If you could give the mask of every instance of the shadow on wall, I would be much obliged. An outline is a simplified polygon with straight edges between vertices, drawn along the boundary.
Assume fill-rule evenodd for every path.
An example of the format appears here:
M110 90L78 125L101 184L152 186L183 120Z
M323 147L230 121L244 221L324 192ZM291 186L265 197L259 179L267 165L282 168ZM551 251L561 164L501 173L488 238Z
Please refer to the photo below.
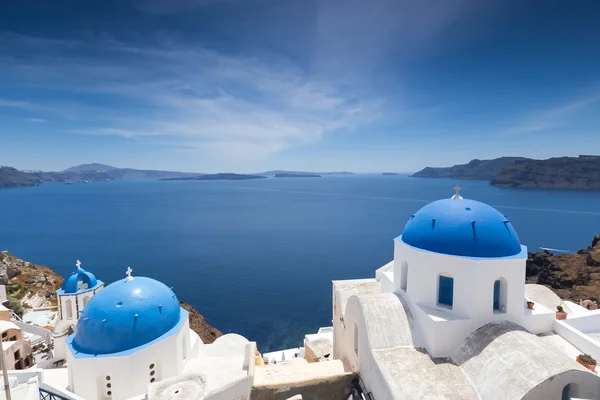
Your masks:
M300 395L306 400L326 399L337 400L346 400L350 394L353 386L353 380L358 378L358 374L350 374L337 377L321 382L307 382L303 385L291 387L285 387L269 388L261 387L252 389L251 396L251 400L286 400L293 396Z

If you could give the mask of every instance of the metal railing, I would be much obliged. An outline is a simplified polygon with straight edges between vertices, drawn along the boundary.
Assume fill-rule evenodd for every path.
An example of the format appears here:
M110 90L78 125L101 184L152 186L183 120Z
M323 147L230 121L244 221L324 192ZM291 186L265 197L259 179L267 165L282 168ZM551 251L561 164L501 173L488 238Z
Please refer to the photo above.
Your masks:
M43 400L71 400L67 398L52 392L48 391L44 389L41 388L39 389L40 393L40 399Z

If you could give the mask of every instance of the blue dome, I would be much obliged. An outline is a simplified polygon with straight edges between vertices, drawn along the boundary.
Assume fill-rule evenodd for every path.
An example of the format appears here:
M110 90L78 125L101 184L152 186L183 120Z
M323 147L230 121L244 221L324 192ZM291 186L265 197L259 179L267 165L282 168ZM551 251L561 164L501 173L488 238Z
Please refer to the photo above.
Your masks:
M478 201L463 199L443 199L431 203L425 206L413 215L405 226L401 239L405 243L416 248L444 254L459 256L485 258L492 258L514 256L521 252L521 246L517 233L505 216L492 207Z
M74 272L66 279L64 281L61 287L62 293L60 291L59 294L73 294L78 292L79 282L80 281L87 284L87 289L91 289L97 286L98 282L94 274L83 269L78 266L75 272Z
M132 349L146 344L158 338L169 331L179 323L181 312L178 300L173 291L161 282L145 277L135 277L130 280L120 280L109 285L93 297L84 309L78 322L72 346L75 351L90 354L110 354Z

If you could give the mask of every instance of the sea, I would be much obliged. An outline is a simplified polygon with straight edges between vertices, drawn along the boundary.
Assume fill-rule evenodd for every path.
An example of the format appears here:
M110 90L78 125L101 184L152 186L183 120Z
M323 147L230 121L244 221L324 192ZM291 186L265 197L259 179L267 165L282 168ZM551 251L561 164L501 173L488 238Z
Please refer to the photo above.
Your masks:
M48 266L65 277L74 270L76 260L106 283L124 278L127 267L132 267L133 275L153 277L172 287L179 298L192 304L211 324L225 333L234 332L256 341L262 352L300 346L305 334L316 332L319 327L332 325L332 280L374 277L375 270L393 259L393 239L400 235L410 215L429 202L453 196L455 184L460 184L462 196L491 204L509 217L523 244L533 251L548 248L570 252L589 246L595 234L600 233L600 192L502 188L492 187L488 182L358 174L350 176L325 176L321 178L273 178L239 181L117 181L67 185L51 184L34 187L0 190L0 250L6 250L22 259Z

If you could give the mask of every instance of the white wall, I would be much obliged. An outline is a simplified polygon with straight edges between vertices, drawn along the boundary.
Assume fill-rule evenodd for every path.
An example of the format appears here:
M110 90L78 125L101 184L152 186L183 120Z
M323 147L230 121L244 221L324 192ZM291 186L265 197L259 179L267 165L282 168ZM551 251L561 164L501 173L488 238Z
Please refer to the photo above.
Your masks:
M573 327L565 320L555 320L553 326L554 332L566 340L582 352L590 355L595 359L600 361L600 343Z
M67 351L67 363L69 370L69 388L76 394L88 400L103 399L125 399L146 393L147 387L153 377L157 381L173 377L179 375L183 370L184 365L182 344L186 343L188 355L191 354L189 322L187 318L178 333L150 346L144 348L128 356L114 357L74 358L72 351ZM153 369L149 368L150 364L155 364ZM111 398L107 394L109 389L111 393ZM149 374L154 369L154 375ZM105 379L110 375L110 380ZM111 387L106 386L110 383Z

